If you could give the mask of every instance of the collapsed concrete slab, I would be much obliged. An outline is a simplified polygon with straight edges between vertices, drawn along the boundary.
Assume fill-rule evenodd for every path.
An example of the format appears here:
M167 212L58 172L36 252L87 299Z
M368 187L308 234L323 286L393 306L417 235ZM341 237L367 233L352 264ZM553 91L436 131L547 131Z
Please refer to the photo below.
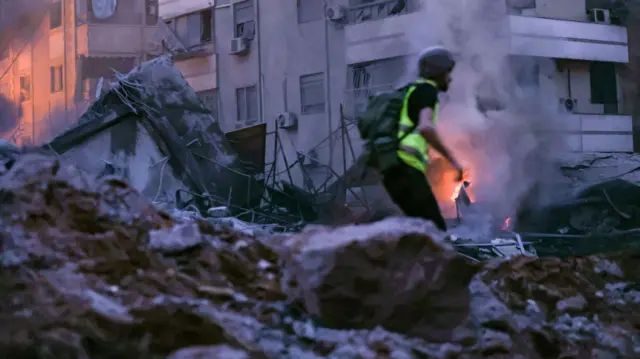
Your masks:
M133 186L154 201L169 202L183 207L192 203L202 209L221 204L244 208L251 207L259 202L262 191L261 185L255 180L256 171L241 161L225 137L217 121L203 105L169 57L161 57L140 65L126 75L120 76L118 81L96 101L80 119L78 125L57 136L44 146L87 172L98 175L118 174L128 179Z

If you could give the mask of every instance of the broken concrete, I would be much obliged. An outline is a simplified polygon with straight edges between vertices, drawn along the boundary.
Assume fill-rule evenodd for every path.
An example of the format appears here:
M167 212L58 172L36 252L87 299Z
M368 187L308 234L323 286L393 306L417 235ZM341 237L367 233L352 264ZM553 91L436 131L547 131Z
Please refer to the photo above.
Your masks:
M154 208L146 198L123 181L107 178L96 181L51 157L25 154L0 180L1 287L0 308L0 356L8 358L28 357L87 358L127 357L144 358L192 358L205 355L245 358L507 358L632 358L640 356L640 303L638 255L629 251L618 255L567 259L514 257L507 260L472 265L457 257L428 223L395 218L368 225L336 228L316 227L296 235L262 239L199 219L176 220ZM457 326L444 344L431 341L433 330L449 326ZM337 308L337 301L344 301L353 309L339 317L328 309ZM288 280L297 279L295 287Z
M191 203L204 210L210 207L226 204L237 207L249 208L262 192L262 188L254 178L254 173L239 158L228 142L218 123L200 101L196 94L173 64L170 57L160 57L151 61L143 63L126 75L120 76L117 82L97 100L79 120L78 125L59 135L43 147L54 152L83 170L94 175L116 174L129 180L134 187L151 199L183 207Z

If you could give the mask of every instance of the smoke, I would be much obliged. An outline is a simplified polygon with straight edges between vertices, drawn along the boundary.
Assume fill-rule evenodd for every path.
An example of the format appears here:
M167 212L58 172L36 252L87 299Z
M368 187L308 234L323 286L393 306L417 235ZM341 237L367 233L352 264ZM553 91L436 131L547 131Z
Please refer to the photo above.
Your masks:
M495 218L511 217L526 197L529 205L545 204L549 187L544 185L560 174L557 162L566 151L563 140L544 129L557 128L557 101L545 101L537 89L539 61L533 58L517 59L509 55L510 37L505 1L485 0L423 0L420 16L426 20L408 32L412 53L417 53L426 46L443 45L453 49L459 57L450 90L442 102L439 124L445 143L468 169L476 202L483 203ZM448 211L453 204L450 197L455 185L452 180L435 189L444 211ZM411 60L407 67L415 77L415 61Z

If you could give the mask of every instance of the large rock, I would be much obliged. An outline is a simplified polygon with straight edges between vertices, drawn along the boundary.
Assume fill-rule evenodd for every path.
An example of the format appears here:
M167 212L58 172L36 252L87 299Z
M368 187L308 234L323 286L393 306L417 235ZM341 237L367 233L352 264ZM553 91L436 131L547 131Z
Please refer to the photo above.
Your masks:
M337 328L371 328L380 325L389 330L406 333L432 340L445 340L450 338L453 329L467 317L469 306L468 284L478 268L443 243L443 236L431 223L416 219L402 218L391 218L373 224L348 226L337 228L316 227L285 239L282 251L284 277L282 282L285 291L291 300L299 302L309 314L315 316L326 326Z

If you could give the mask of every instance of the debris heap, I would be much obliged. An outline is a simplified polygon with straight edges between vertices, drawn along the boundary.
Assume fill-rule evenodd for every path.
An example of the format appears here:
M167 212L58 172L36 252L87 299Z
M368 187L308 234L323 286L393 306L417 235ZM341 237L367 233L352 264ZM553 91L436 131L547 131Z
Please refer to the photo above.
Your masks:
M638 255L628 254L563 260L516 257L504 262L471 263L456 254L429 223L395 217L377 223L336 228L310 227L300 233L287 236L258 238L205 220L177 220L154 209L148 200L125 182L108 176L96 181L48 156L24 154L0 179L0 231L1 246L0 357L7 358L372 358L611 358L640 356L640 299Z

